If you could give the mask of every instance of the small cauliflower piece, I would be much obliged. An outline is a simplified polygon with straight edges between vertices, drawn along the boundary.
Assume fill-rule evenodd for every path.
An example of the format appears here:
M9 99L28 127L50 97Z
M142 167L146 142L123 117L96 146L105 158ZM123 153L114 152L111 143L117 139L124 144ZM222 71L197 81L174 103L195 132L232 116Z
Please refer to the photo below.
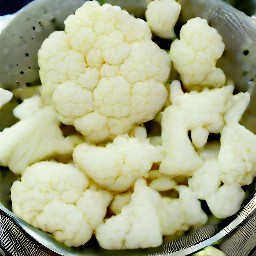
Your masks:
M200 201L197 198L195 193L188 187L183 185L177 187L177 189L179 193L179 200L183 208L185 216L186 216L186 225L196 227L201 226L206 223L208 218L206 213L202 210Z
M203 165L200 167L188 181L189 186L195 193L198 199L204 200L208 198L209 196L217 191L221 184L221 172L219 164L217 157L215 159L211 159L204 161Z
M55 113L51 107L45 107L31 116L20 121L11 127L3 130L0 134L0 164L3 166L8 166L13 173L21 174L28 165L55 155L71 155L73 151L73 145L69 138L64 138L59 127L59 122Z
M27 99L26 99L13 110L13 112L14 116L21 120L26 118L29 117L30 117L40 110L42 108L42 104L40 96L36 95L32 97Z
M0 110L1 108L1 107L7 103L12 99L13 95L10 91L0 88Z
M102 221L105 216L107 207L112 199L111 194L103 190L95 191L88 188L89 182L85 175L77 169L71 164L64 164L53 162L39 162L26 169L23 174L20 181L14 182L11 191L12 206L14 214L35 227L47 232L52 233L54 238L58 241L68 246L75 247L83 245L91 238L93 232Z
M225 256L226 254L220 250L212 246L209 246L199 252L195 253L194 256Z
M171 85L171 93L170 91L172 105L171 105L164 110L162 118L162 142L164 153L164 158L160 165L160 172L169 175L184 175L191 176L202 164L202 160L194 147L202 143L201 137L193 136L192 144L188 135L188 131L195 131L195 129L203 129L204 138L203 141L204 145L209 133L218 133L223 129L224 123L224 116L230 105L230 101L232 98L233 86L228 86L220 88L210 89L205 89L201 92L196 92L184 93L181 88L181 85L179 81L174 81Z
M157 206L161 196L156 192L148 187L147 186L145 180L139 179L135 184L134 192L131 197L131 202L122 209L120 214L114 216L108 219L103 223L99 225L96 231L96 237L101 247L107 249L130 249L154 247L160 246L162 242L162 237L160 224L157 211Z
M225 47L221 37L217 31L208 25L206 20L197 17L189 20L180 30L180 39L176 39L171 45L170 54L174 67L178 71L181 76L181 79L184 85L188 90L195 89L201 89L205 87L219 87L224 85L225 81L225 75L221 69L216 67L216 62L222 55Z
M172 178L162 175L162 176L158 178L151 181L149 185L149 187L155 190L160 192L167 191L168 191L174 188L177 184Z
M110 207L111 212L115 214L116 215L120 213L121 213L122 208L126 205L130 203L131 199L131 192L125 192L127 193L118 194L114 195L114 197L111 203L109 209Z
M188 187L184 186L177 186L176 189L179 193L179 198L175 199L164 197L161 198L161 202L158 210L161 226L162 234L166 236L170 236L175 234L178 232L183 232L187 230L192 227L197 227L201 226L207 222L207 216L202 209L200 202L197 198L195 193Z
M249 185L253 180L256 175L256 170L255 172L256 165L256 161L255 157L256 153L256 135L251 132L244 127L237 123L231 123L224 128L221 134L221 146L218 158L220 164L221 172L221 178L223 182L228 184L237 183L241 185Z
M149 3L145 14L147 22L152 32L153 32L158 36L162 38L167 39L175 38L174 27L177 21L180 14L181 9L181 5L177 2L174 0L154 0Z
M226 114L225 113L224 119L226 124L237 123L239 123L250 102L250 94L249 92L241 93L241 92L235 95L234 95L230 103L230 107Z
M110 190L115 191L122 192L128 189L138 177L147 177L153 163L159 163L162 159L162 151L161 147L155 147L150 144L148 140L144 139L145 140L129 137L126 135L120 135L114 139L113 143L110 143L103 147L99 146L91 145L87 143L82 143L76 147L73 154L73 158L76 164L90 177L98 184Z
M140 19L136 19L118 7L105 4L101 6L95 1L88 1L76 11L75 15L70 15L65 22L65 31L54 32L44 41L38 55L39 56L40 76L42 83L41 93L44 104L53 106L62 122L69 125L74 125L77 130L85 136L87 141L93 143L99 143L111 140L120 134L128 133L135 126L154 118L164 105L167 95L165 84L170 74L170 60L167 53L151 40L151 32L146 22Z
M225 184L223 185L216 191L209 196L206 201L211 212L218 218L223 218L223 219L233 215L234 214L239 210L241 206L245 196L245 192L243 190L240 185L234 183L232 184Z

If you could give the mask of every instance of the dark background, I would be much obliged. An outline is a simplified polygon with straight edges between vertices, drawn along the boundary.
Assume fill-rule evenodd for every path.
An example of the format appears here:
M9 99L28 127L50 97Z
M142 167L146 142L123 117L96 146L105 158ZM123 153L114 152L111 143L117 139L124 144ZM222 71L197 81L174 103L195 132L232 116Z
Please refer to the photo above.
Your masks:
M0 0L0 16L2 16L6 14L11 14L17 11L21 8L33 0Z
M33 0L0 0L0 16L7 14L11 14L17 11L21 8ZM230 3L237 8L245 12L246 14L251 15L255 14L256 8L256 0L224 0ZM71 1L73 0L69 0ZM128 1L130 0L126 0Z

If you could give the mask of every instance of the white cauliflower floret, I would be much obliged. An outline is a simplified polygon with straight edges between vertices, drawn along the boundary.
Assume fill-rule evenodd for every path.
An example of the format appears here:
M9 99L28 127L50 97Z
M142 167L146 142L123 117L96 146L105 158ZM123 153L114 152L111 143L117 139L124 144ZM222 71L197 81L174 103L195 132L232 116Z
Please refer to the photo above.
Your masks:
M214 159L209 159L205 161L201 167L194 174L188 181L189 186L195 193L198 199L206 200L211 194L216 192L220 186L221 184L221 172L219 164L217 157Z
M251 132L244 127L237 123L231 123L224 128L221 134L221 146L218 158L220 164L221 172L221 178L223 182L228 184L237 183L241 185L249 185L253 180L256 175L256 170L255 172L256 165L256 161L255 157L256 153L256 135Z
M10 91L0 88L0 110L1 108L1 107L7 103L12 99L13 95Z
M147 177L153 163L162 161L162 151L160 147L155 147L150 144L148 140L140 140L136 138L129 137L126 135L120 135L114 139L113 143L110 143L103 147L92 145L85 143L79 145L74 149L73 158L76 164L90 177L98 184L108 189L121 192L127 190L134 182L138 177Z
M57 112L61 121L65 124L74 125L77 130L84 135L89 142L98 143L112 139L118 135L129 132L134 126L152 119L161 109L165 102L167 95L167 91L164 85L168 78L170 71L170 61L167 53L151 40L151 32L146 22L140 19L136 19L118 7L107 4L101 6L95 1L88 1L65 21L65 31L59 31L52 34L44 42L39 52L40 77L42 82L42 88L41 92L44 103L53 106Z
M13 112L14 116L21 120L32 116L42 108L42 104L40 96L36 95L32 97L27 99L26 99L13 110Z
M176 189L179 193L179 198L175 199L166 197L161 198L161 202L158 210L161 226L162 234L168 236L173 235L178 232L183 232L187 230L192 227L197 227L205 224L207 220L207 216L202 209L200 202L197 198L195 193L188 187L184 186L177 186Z
M115 215L120 213L123 207L129 203L130 203L131 199L131 192L125 192L127 193L118 194L114 195L114 197L111 203L109 209L110 207L111 212L115 214Z
M145 14L147 22L152 32L153 32L161 38L170 39L175 37L174 28L180 14L181 9L181 5L177 2L174 0L154 0L149 3Z
M205 212L202 210L200 201L197 199L196 195L189 187L185 186L178 186L177 189L179 193L179 200L183 208L185 216L186 216L186 224L189 226L193 226L195 227L200 226L206 223L208 218Z
M232 98L233 86L227 86L222 88L210 89L205 89L201 92L182 93L181 86L178 81L174 81L171 85L171 100L172 104L164 110L162 118L162 143L165 156L160 165L160 172L171 175L191 175L202 165L202 161L194 146L203 146L207 141L209 133L219 133L222 129L224 125L224 115L227 111L229 107L229 102ZM201 136L199 138L197 133L192 136L192 144L187 132L202 128L204 135L203 144ZM203 132L199 132L200 135Z
M188 89L210 87L219 87L225 84L225 75L221 69L216 67L216 62L222 55L224 51L224 44L221 37L217 31L208 25L206 20L197 17L190 20L180 29L180 39L175 40L171 45L170 54L174 67L178 71L181 76L181 79L184 85Z
M59 122L55 113L51 107L45 107L31 116L20 121L11 127L3 130L0 134L0 165L7 166L15 173L22 173L25 168L31 164L55 155L71 155L73 151L73 145L69 138L64 138L59 127Z
M248 92L244 92L246 93L239 93L233 96L233 97L230 103L230 107L226 114L225 113L224 119L226 124L237 123L239 123L250 102L250 93Z
M162 242L162 235L157 210L157 206L161 196L156 192L148 187L144 181L140 179L135 184L134 192L131 197L131 202L122 209L120 214L114 216L106 220L104 223L100 224L96 231L96 237L101 247L107 249L127 249L144 248L160 246Z
M150 182L149 187L155 190L160 192L165 191L171 190L172 189L176 187L177 183L171 178L163 175L155 179Z
M243 190L240 185L234 183L232 184L225 184L223 185L216 191L209 196L206 201L210 210L216 217L221 218L226 218L236 213L240 208L245 196L245 192Z
M15 181L11 189L11 195L13 211L17 216L35 227L47 232L52 233L56 240L68 246L79 246L85 244L91 237L93 232L103 220L106 214L106 209L113 197L107 191L95 191L88 188L89 182L85 175L77 169L71 164L64 164L53 162L39 162L26 169L23 174L20 181Z

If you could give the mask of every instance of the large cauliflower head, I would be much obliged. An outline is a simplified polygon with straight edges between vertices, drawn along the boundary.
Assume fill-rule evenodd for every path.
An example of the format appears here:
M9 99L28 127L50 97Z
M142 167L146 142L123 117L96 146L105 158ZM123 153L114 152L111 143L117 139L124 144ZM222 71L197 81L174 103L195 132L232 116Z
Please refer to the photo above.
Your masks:
M162 108L167 96L167 91L164 85L170 73L170 61L167 53L159 48L151 39L151 32L146 22L140 19L136 19L118 7L105 4L101 6L95 1L88 1L72 15L65 20L65 31L54 32L49 38L45 40L39 52L40 77L42 84L41 92L44 103L53 106L59 115L61 121L65 124L72 125L90 141L95 143L114 138L116 135L128 132L135 125L150 120Z

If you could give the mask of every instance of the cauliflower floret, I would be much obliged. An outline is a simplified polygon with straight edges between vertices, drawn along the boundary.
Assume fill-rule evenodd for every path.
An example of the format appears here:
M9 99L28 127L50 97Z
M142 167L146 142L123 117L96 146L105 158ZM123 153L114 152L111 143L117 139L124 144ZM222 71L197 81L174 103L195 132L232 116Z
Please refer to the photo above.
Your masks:
M56 114L51 107L45 107L31 116L20 121L11 127L3 130L0 134L0 164L9 167L11 171L18 174L22 173L25 168L31 164L57 154L62 155L71 155L73 151L73 145L69 138L64 138L60 129Z
M1 107L7 103L12 99L13 95L10 91L0 88L0 110L1 108Z
M167 176L162 175L156 179L152 180L149 185L149 187L155 190L160 192L167 191L168 191L176 187L177 183L171 178Z
M160 224L157 211L157 206L161 197L158 193L146 186L146 182L140 178L135 184L134 192L131 197L131 202L122 209L121 213L108 219L103 223L99 225L96 231L96 237L101 247L108 249L127 249L144 248L160 246L162 242L162 237Z
M253 180L256 175L256 170L255 172L256 164L255 156L256 154L256 135L251 132L244 127L237 123L231 123L224 128L221 134L221 146L218 158L220 164L221 172L221 178L223 182L228 184L237 183L241 185L249 185Z
M216 67L216 62L222 55L224 51L224 44L221 37L217 31L209 26L205 20L198 17L190 20L180 29L180 39L175 40L171 45L170 55L175 69L180 73L182 82L187 89L210 87L219 87L224 85L225 81L225 75L222 70Z
M101 6L95 1L88 1L65 21L65 31L59 31L52 34L44 42L39 52L40 77L42 82L42 87L41 91L43 102L54 107L58 114L61 121L65 124L74 125L77 130L84 135L89 142L98 143L112 139L118 135L129 132L134 126L152 119L164 104L167 96L167 91L164 85L168 78L170 71L170 61L167 53L151 40L151 32L146 22L140 19L136 19L118 7L105 4Z
M181 5L177 2L174 0L154 0L149 3L145 14L147 22L151 30L152 31L161 38L170 39L175 37L174 28L180 14L181 9Z
M236 213L240 208L245 196L245 192L243 190L240 185L234 183L232 184L225 184L223 185L216 191L209 196L206 201L208 205L209 208L214 215L219 218L226 218Z
M120 213L121 213L122 208L126 205L130 203L131 199L131 192L125 192L127 193L118 194L114 195L114 197L111 203L109 209L110 207L111 212L115 214L116 215Z
M42 104L40 96L36 95L32 97L27 99L26 99L13 110L13 112L14 116L21 120L32 116L42 108Z
M159 216L161 225L162 234L167 236L174 235L175 233L188 230L191 227L197 227L205 224L207 220L207 216L202 209L200 202L197 198L195 193L188 187L184 186L177 186L176 189L179 193L179 198L175 199L170 198L166 197L161 198L161 202L158 211Z
M153 163L162 161L162 151L160 147L155 147L150 144L148 140L140 140L136 138L129 137L126 135L120 135L114 139L113 143L109 143L104 147L97 146L86 143L81 144L76 147L73 154L73 158L76 164L90 177L98 184L110 190L122 192L128 189L138 177L147 177Z
M102 190L95 191L88 188L89 182L85 175L77 169L71 164L64 164L53 162L39 162L26 169L23 174L20 181L15 181L11 189L11 195L13 211L17 216L35 227L47 232L52 233L56 240L68 246L79 246L85 244L91 237L93 232L102 221L105 216L107 207L113 197L107 192Z
M171 177L166 175L164 175L157 170L151 170L149 173L147 178L148 186L153 189L160 192L168 191L174 189L177 185L176 181Z
M222 88L210 89L205 89L201 92L182 93L181 86L178 81L174 81L171 85L171 100L172 104L164 110L162 118L162 143L165 156L160 165L160 172L164 174L173 175L192 175L202 164L202 160L194 147L199 145L203 146L207 141L209 133L219 133L222 129L224 125L224 115L227 111L230 105L229 101L232 99L233 86L227 86ZM204 139L202 144L202 138L198 137L197 133L192 136L192 144L187 132L203 128Z
M194 174L188 181L189 187L194 191L197 196L198 199L206 200L211 194L216 192L220 186L221 184L221 172L219 164L217 157L214 159L209 159L205 161L201 167Z

